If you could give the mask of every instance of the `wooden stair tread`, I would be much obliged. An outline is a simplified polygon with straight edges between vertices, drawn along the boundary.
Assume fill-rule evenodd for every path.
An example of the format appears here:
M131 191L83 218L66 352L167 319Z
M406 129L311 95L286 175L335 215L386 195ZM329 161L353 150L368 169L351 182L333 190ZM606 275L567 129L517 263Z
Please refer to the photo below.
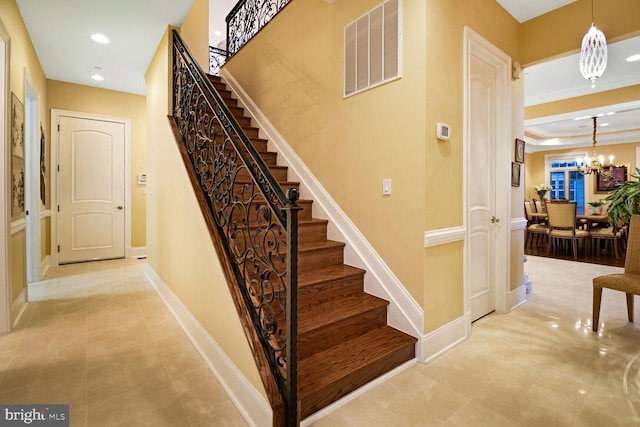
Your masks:
M298 322L298 333L301 335L311 330L325 328L330 324L355 316L363 312L382 307L388 306L388 301L371 295L364 292L359 292L342 297L335 297L320 303L310 304L303 301L299 301L300 308Z
M417 339L389 326L385 326L374 330L355 339L349 340L299 361L299 389L302 395L308 394L313 388L327 384L371 361L382 358L396 347L410 344L415 345ZM332 368L337 368L333 373Z
M356 338L349 340L300 360L298 364L299 371L298 384L303 418L310 415L405 362L415 358L415 347L416 339L389 326L383 326Z
M345 245L344 243L331 240L323 240L321 241L299 242L298 249L299 252L310 251L324 249L339 247L344 247Z
M365 271L361 269L344 264L340 264L338 265L331 265L300 273L298 276L298 287L312 286L323 283L330 279L341 278L351 276L356 276L363 275Z

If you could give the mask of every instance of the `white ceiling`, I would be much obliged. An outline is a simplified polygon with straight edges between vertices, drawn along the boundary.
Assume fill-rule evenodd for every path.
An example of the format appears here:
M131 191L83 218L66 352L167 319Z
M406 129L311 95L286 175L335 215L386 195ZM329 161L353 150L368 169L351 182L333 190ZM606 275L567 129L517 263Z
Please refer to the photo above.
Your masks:
M576 1L577 0L496 0L499 4L521 23L529 20L538 16Z
M93 0L16 0L47 78L142 95L146 93L144 74L167 25L181 26L194 0L111 0L104 2ZM607 69L594 88L579 74L577 54L534 65L524 70L525 105L533 105L630 85L640 84L640 62L628 63L623 60L631 53L640 53L640 36L609 45L609 60ZM599 123L610 123L607 127L598 129L598 144L640 141L640 99L637 104L612 105L602 109L574 111L555 116L525 121L527 151L589 145L591 141L591 119L575 121L574 117L582 117L613 112L618 113L600 118ZM521 23L577 0L495 0ZM225 17L237 0L210 0L210 28L209 43L213 46L223 43L226 35ZM112 40L109 45L100 45L90 40L90 35L96 32L104 33ZM106 79L97 83L89 77L97 71L95 67L101 67L99 71Z
M47 79L57 80L139 94L146 94L144 74L157 47L168 25L181 26L194 0L111 0L107 1L87 0L16 0ZM91 40L90 35L97 32L106 35L112 41L106 45L101 45ZM95 67L101 67L100 73L106 78L101 82L95 82L89 77L97 72Z

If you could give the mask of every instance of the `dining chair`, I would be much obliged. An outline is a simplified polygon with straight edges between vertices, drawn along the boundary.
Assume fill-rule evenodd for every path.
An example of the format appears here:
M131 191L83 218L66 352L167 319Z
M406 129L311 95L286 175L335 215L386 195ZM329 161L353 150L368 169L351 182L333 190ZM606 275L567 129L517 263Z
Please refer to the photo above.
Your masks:
M546 224L542 223L532 216L533 210L532 203L528 200L524 200L525 207L525 211L527 222L525 245L525 248L528 244L531 248L535 237L536 243L539 239L541 235L544 239L550 230Z
M574 259L577 259L577 243L580 239L584 243L589 236L589 231L578 229L576 227L576 212L577 206L576 202L570 202L566 203L546 203L547 213L547 217L549 229L546 255L548 255L554 240L571 240Z
M535 211L538 213L542 213L546 212L544 208L544 202L543 204L542 200L536 199L532 199L532 200L534 204Z
M603 288L608 288L626 293L627 310L627 314L629 322L634 322L634 295L640 295L640 215L634 215L631 218L628 236L627 248L625 258L625 265L623 273L613 274L595 277L593 280L593 297L592 330L598 332L601 302Z
M600 244L602 241L605 250L608 243L613 247L615 258L619 259L621 250L622 252L625 248L625 236L624 232L625 228L618 225L614 226L602 227L592 227L589 229L589 233L593 250L598 251L600 248Z

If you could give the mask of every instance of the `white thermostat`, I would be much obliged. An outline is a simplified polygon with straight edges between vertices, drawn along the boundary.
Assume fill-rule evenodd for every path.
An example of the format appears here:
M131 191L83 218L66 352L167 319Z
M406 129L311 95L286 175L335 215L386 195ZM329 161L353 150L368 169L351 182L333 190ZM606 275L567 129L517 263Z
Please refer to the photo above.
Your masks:
M450 127L448 124L442 123L437 123L437 139L442 140L449 140L450 138Z

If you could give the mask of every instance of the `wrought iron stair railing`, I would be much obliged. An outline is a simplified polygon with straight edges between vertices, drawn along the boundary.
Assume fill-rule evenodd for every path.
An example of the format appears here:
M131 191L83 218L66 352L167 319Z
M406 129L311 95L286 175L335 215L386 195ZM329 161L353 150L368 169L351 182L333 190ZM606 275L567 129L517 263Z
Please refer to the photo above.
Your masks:
M221 69L225 62L236 53L250 40L276 15L292 0L240 0L229 13L225 18L227 25L226 50L217 47L209 46L210 69L210 73L214 75L219 75Z
M240 0L234 7L226 17L227 29L227 45L228 59L236 53L252 38L278 13L292 0Z
M283 420L276 420L279 416L274 408L274 424L298 425L297 340L298 212L300 208L297 204L298 195L295 189L284 191L276 180L208 77L199 67L178 33L173 30L173 130L181 140L180 149L211 232L215 244L221 241L228 268L225 272L233 294L240 295L244 307L237 307L240 315L248 313L249 320L245 319L245 332L254 352L263 351L284 406ZM250 342L257 336L260 348ZM248 323L253 326L255 333L248 332ZM276 404L270 395L272 407Z

